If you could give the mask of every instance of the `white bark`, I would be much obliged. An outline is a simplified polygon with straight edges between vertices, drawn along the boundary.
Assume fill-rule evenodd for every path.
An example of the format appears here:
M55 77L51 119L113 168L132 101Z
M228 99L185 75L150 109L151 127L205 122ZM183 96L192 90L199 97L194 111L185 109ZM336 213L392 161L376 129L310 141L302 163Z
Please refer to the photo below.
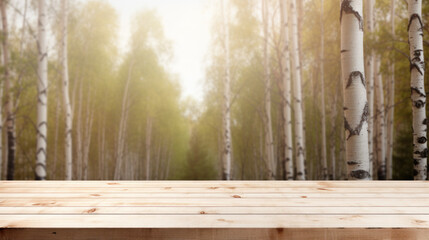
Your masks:
M375 77L375 81L376 97L377 106L376 110L377 124L377 152L376 150L377 156L377 175L379 180L386 180L386 170L385 141L386 137L385 132L385 110L384 99L383 86L382 75L380 71L381 62L379 54L376 59L375 66L377 70Z
M222 0L221 3L222 7L224 38L223 44L225 57L225 67L223 101L223 122L222 120L223 128L223 153L223 165L222 180L231 180L231 150L232 146L230 116L231 103L230 98L230 64L229 29L229 21L226 0Z
M395 84L395 62L393 59L390 63L390 73L389 90L388 107L387 130L387 139L386 166L386 174L387 180L392 180L392 170L393 144L394 140L393 135L394 109ZM395 0L391 0L391 31L392 39L396 38L395 37Z
M326 135L326 120L325 107L324 74L324 35L323 10L323 6L324 2L325 1L321 0L321 15L320 19L321 25L321 45L320 60L321 94L321 119L322 127L321 125L322 135L322 179L324 180L328 180L329 176L328 175L327 152Z
M348 174L348 179L353 180L369 180L371 176L369 172L368 135L368 104L367 100L364 73L363 44L363 29L362 6L362 0L342 0L340 13L341 27L341 53L342 77L344 92L344 115L346 138L346 158Z
M413 118L413 142L414 148L413 152L414 174L414 180L427 180L427 156L428 152L427 147L427 122L425 108L426 110L426 95L424 87L424 78L425 68L423 46L423 25L421 16L422 6L422 0L408 0L408 13L409 17L408 30L409 35L410 57L411 81L410 80Z
M133 62L130 62L127 80L125 86L121 109L121 115L119 127L116 156L116 162L114 175L114 179L119 181L122 177L122 170L124 159L125 138L127 128L127 124L129 103L128 99L130 82L131 82L131 77L133 65Z
M281 28L283 44L282 53L282 67L283 89L283 94L282 98L283 104L283 112L285 143L285 162L286 180L293 180L294 176L293 161L293 153L292 130L292 125L291 102L291 86L290 65L289 38L289 32L287 6L287 0L280 0L280 5L282 21Z
M299 49L298 36L298 24L297 7L296 0L290 0L290 9L292 21L292 69L294 80L293 84L294 104L295 137L295 142L296 146L295 150L296 158L296 170L297 168L296 179L299 180L306 180L305 165L305 152L304 131L303 108L302 100L301 79L300 53Z
M368 109L368 130L369 160L370 174L372 177L373 173L374 149L373 145L374 137L374 91L375 65L374 67L375 59L375 54L371 48L368 56L366 58L365 73L367 87ZM375 0L365 0L366 24L366 28L369 33L374 33L374 8Z
M265 86L264 95L265 99L264 100L264 115L265 137L265 142L267 179L275 179L275 174L274 149L272 128L271 121L271 92L270 71L269 50L268 41L269 17L269 13L267 0L262 0L262 10L264 33L264 78Z
M36 180L46 180L46 168L47 146L47 108L48 100L47 96L48 86L48 67L47 36L47 13L46 9L45 0L39 0L38 3L39 10L38 21L38 87L37 121L37 157L35 171L35 176Z
M68 20L67 22L68 14L68 0L61 0L62 18L61 54L62 74L62 83L63 99L65 115L65 176L65 180L72 180L72 111L69 94L69 86L68 63L68 54L67 49L68 45L67 40L67 30Z

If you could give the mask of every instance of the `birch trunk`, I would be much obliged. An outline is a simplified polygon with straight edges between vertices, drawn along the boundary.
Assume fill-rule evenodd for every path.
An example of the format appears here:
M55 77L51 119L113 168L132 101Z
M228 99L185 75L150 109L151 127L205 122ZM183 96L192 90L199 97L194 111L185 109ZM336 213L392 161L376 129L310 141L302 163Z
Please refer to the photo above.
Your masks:
M336 127L337 107L337 93L335 93L333 103L331 114L331 134L330 144L331 170L330 179L335 181L336 177L336 131Z
M14 180L15 156L15 137L14 130L15 120L13 106L13 96L11 82L10 78L9 59L8 29L8 25L6 11L6 4L7 4L5 0L1 0L0 4L0 8L2 19L3 36L2 41L3 54L4 76L3 80L5 84L6 98L6 104L5 102L6 110L7 142L7 180Z
M426 94L424 88L424 79L425 67L423 47L423 25L421 16L422 6L422 0L408 0L408 12L409 16L408 31L409 35L410 57L411 81L410 80L413 119L413 138L414 152L413 150L414 176L414 180L427 180L427 157L428 153L427 146L427 132L426 105Z
M326 130L326 125L325 102L324 79L324 21L323 9L324 2L325 1L321 0L321 14L320 18L321 26L321 43L320 62L321 94L321 107L322 137L322 172L322 178L323 180L327 180L329 179L328 170L327 157Z
M46 168L47 146L47 107L48 101L47 97L48 85L48 64L47 39L47 13L46 9L45 0L39 0L38 3L39 10L38 21L38 87L37 121L37 157L35 171L35 180L46 180Z
M223 155L223 165L222 180L231 180L231 150L232 146L230 121L230 69L229 30L229 20L228 16L226 0L222 0L221 3L222 7L224 38L223 46L224 48L225 59L224 88L223 99L224 103L223 108L223 148L224 146Z
M386 137L385 132L385 115L384 96L383 89L382 76L380 70L380 56L377 56L376 62L375 64L377 71L375 78L376 86L375 88L377 92L376 94L377 100L377 109L376 113L377 119L377 175L379 180L386 180L386 166L385 145L385 141Z
M395 62L393 59L390 63L390 70L389 93L388 106L387 129L387 139L386 164L386 170L387 180L393 179L392 175L392 171L393 145L394 141L393 134L394 110L395 83ZM395 40L395 0L391 0L391 31L392 39Z
M284 125L285 147L285 162L286 180L294 180L293 155L292 128L291 101L291 86L290 65L289 38L289 26L288 22L287 1L285 0L280 0L281 18L281 28L283 44L281 59L282 63L283 92L282 100L283 102L283 115Z
M302 99L301 80L301 76L300 55L298 39L298 21L296 0L290 0L290 7L292 22L292 69L294 80L293 86L294 88L294 109L295 131L295 141L296 147L295 151L296 157L297 180L306 180L305 165L305 153L304 132L303 109Z
M374 71L375 55L372 49L371 49L367 58L366 56L366 66L365 64L366 74L367 93L368 103L368 141L369 159L370 175L373 176L374 154L374 146L373 148L374 132L374 83L375 73ZM375 4L374 0L366 0L365 4L366 18L366 26L369 33L374 33L374 4Z
M265 137L266 164L267 170L267 179L275 180L275 174L274 149L272 128L271 121L271 91L270 72L269 49L268 42L269 16L268 5L267 0L262 0L262 10L264 33L264 80L265 84L264 97L265 97L264 102Z
M82 134L83 129L82 125L83 117L82 111L83 105L83 87L82 89L83 81L79 79L79 100L77 113L76 134L76 142L77 148L76 147L77 167L76 165L77 172L76 170L78 180L82 180L82 172L83 152L83 132Z
M128 97L129 87L131 79L131 75L133 66L133 64L131 61L128 71L128 75L127 80L125 86L124 93L122 101L120 125L119 124L118 141L116 155L116 162L114 175L114 179L116 180L120 180L122 176L123 158L124 158L123 153L124 153L125 141L125 136L127 127L128 111L129 104L128 101Z
M346 161L347 165L348 179L353 180L369 180L371 176L369 172L368 133L368 106L364 74L363 43L363 29L362 6L362 0L342 0L340 13L341 29L341 53L342 77L344 92L344 122L346 137Z
M146 149L146 180L150 180L150 171L151 153L151 144L152 126L152 119L149 115L147 118L146 131L146 141L145 145Z
M62 83L63 99L65 115L65 167L65 180L72 180L72 111L70 99L69 94L69 85L68 62L68 43L67 39L68 15L68 0L61 0L62 20L61 52L62 58L61 57L62 71Z

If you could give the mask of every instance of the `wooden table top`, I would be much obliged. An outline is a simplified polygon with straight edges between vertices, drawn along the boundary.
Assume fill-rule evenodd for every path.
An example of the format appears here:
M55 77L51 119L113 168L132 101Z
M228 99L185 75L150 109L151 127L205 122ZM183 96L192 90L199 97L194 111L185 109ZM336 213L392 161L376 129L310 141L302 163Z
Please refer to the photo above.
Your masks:
M129 181L0 181L0 228L7 228L429 228L429 182L415 181L304 181Z

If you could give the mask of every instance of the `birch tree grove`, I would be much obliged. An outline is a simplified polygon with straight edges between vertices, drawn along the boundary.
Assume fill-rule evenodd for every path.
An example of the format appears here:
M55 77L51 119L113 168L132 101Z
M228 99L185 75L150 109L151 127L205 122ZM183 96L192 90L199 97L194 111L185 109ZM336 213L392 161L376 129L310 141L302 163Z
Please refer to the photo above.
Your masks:
M287 7L287 0L279 0L280 4L281 16L281 30L283 43L282 50L282 59L281 63L282 68L283 88L283 94L282 98L283 104L283 116L284 126L285 144L284 148L285 154L285 162L286 180L293 180L294 176L293 159L293 152L292 129L291 92L290 59L289 44L289 29Z
M344 122L346 137L346 159L348 176L349 180L369 180L371 176L369 172L368 135L368 106L364 73L363 44L363 28L362 5L362 0L342 0L340 12L341 34L341 55L342 77L344 92Z
M264 31L264 48L263 52L264 56L264 80L265 84L264 95L264 108L265 144L266 157L267 179L275 179L275 170L273 138L271 116L271 83L270 76L269 45L268 41L269 17L269 13L267 0L262 0L262 11Z
M47 96L48 86L48 66L47 37L47 11L45 3L45 0L39 0L38 3L39 12L38 19L38 39L37 43L38 49L38 92L37 115L37 157L35 171L35 176L36 180L46 180L46 168L47 146L47 108L48 100Z
M69 94L69 83L68 64L67 43L68 5L68 0L61 0L62 20L62 32L61 45L62 55L61 59L62 69L62 86L65 117L65 166L66 164L65 173L65 180L72 180L72 111L70 99Z
M223 25L223 29L224 31L223 36L224 38L223 45L225 57L225 72L224 76L223 109L223 148L224 146L223 155L223 163L222 180L231 180L231 156L232 142L231 137L230 102L230 68L229 45L229 26L228 9L227 0L222 0L221 3L222 7Z
M8 40L9 38L8 24L6 12L6 4L5 0L0 0L0 8L2 20L2 26L3 30L2 39L3 59L4 73L4 83L6 95L6 104L5 102L6 110L7 141L7 180L14 180L15 162L15 137L14 128L15 123L13 97L11 80L9 63L10 59L10 53Z
M304 130L303 105L302 101L301 78L301 74L300 55L298 39L298 17L296 0L290 0L290 8L292 28L292 60L293 86L294 109L295 133L295 141L296 149L295 147L296 165L296 180L306 180L305 165L305 153Z
M423 47L423 25L421 13L422 11L422 0L408 0L408 14L409 18L408 27L410 58L411 80L411 97L412 103L413 121L412 125L413 129L413 144L414 148L413 152L414 174L414 180L427 180L427 157L428 153L427 146L427 130L426 107L426 95L424 87L424 79L425 67Z

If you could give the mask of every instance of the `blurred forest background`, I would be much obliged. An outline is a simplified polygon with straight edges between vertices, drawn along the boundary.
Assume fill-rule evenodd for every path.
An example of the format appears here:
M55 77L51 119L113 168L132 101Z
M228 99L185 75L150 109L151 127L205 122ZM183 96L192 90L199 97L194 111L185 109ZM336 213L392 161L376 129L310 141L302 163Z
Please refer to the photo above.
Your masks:
M181 98L181 88L176 75L169 70L169 63L174 57L171 50L172 39L167 39L158 12L143 8L133 15L128 49L123 54L119 47L119 15L107 1L97 0L80 1L70 0L68 4L68 57L69 90L72 114L72 180L90 180L113 179L132 180L149 179L160 180L187 179L192 180L221 179L223 151L222 117L225 63L223 16L227 8L229 29L231 141L231 179L237 180L266 179L264 131L264 51L263 20L261 14L261 0L229 0L223 10L220 1L212 1L209 6L213 11L212 25L208 26L212 34L211 47L207 51L206 76L204 80L204 97L201 102L191 98ZM299 46L302 82L306 173L307 179L322 179L322 124L326 124L326 143L329 179L346 179L346 164L344 158L344 133L340 52L340 4L338 0L324 0L322 9L320 0L297 0ZM38 1L30 0L4 0L7 15L10 87L6 90L2 84L3 112L11 100L16 144L13 180L34 179L36 157L37 111L37 67L38 63L37 36ZM384 82L385 114L392 108L388 102L390 67L395 62L393 179L413 179L410 85L410 69L407 28L408 20L406 1L396 1L394 34L390 32L391 0L376 0L374 9L375 29L372 33L365 30L365 52L375 51L381 58L380 73ZM47 7L49 35L48 58L48 119L46 172L48 180L65 180L65 115L63 100L61 65L61 4L59 0L47 0ZM276 179L285 179L285 142L283 118L281 55L281 18L279 1L269 0L268 5L268 44L271 103L271 119ZM1 179L6 179L8 167L8 141L5 127L2 135L1 168L0 173ZM321 103L322 94L320 80L321 23L324 27L324 107ZM425 35L429 34L429 4L423 0L423 19ZM322 108L326 111L325 122L322 122ZM7 113L3 113L2 117L5 126ZM426 73L425 82L427 90L428 77ZM3 60L1 72L5 71ZM429 46L427 39L423 46Z

